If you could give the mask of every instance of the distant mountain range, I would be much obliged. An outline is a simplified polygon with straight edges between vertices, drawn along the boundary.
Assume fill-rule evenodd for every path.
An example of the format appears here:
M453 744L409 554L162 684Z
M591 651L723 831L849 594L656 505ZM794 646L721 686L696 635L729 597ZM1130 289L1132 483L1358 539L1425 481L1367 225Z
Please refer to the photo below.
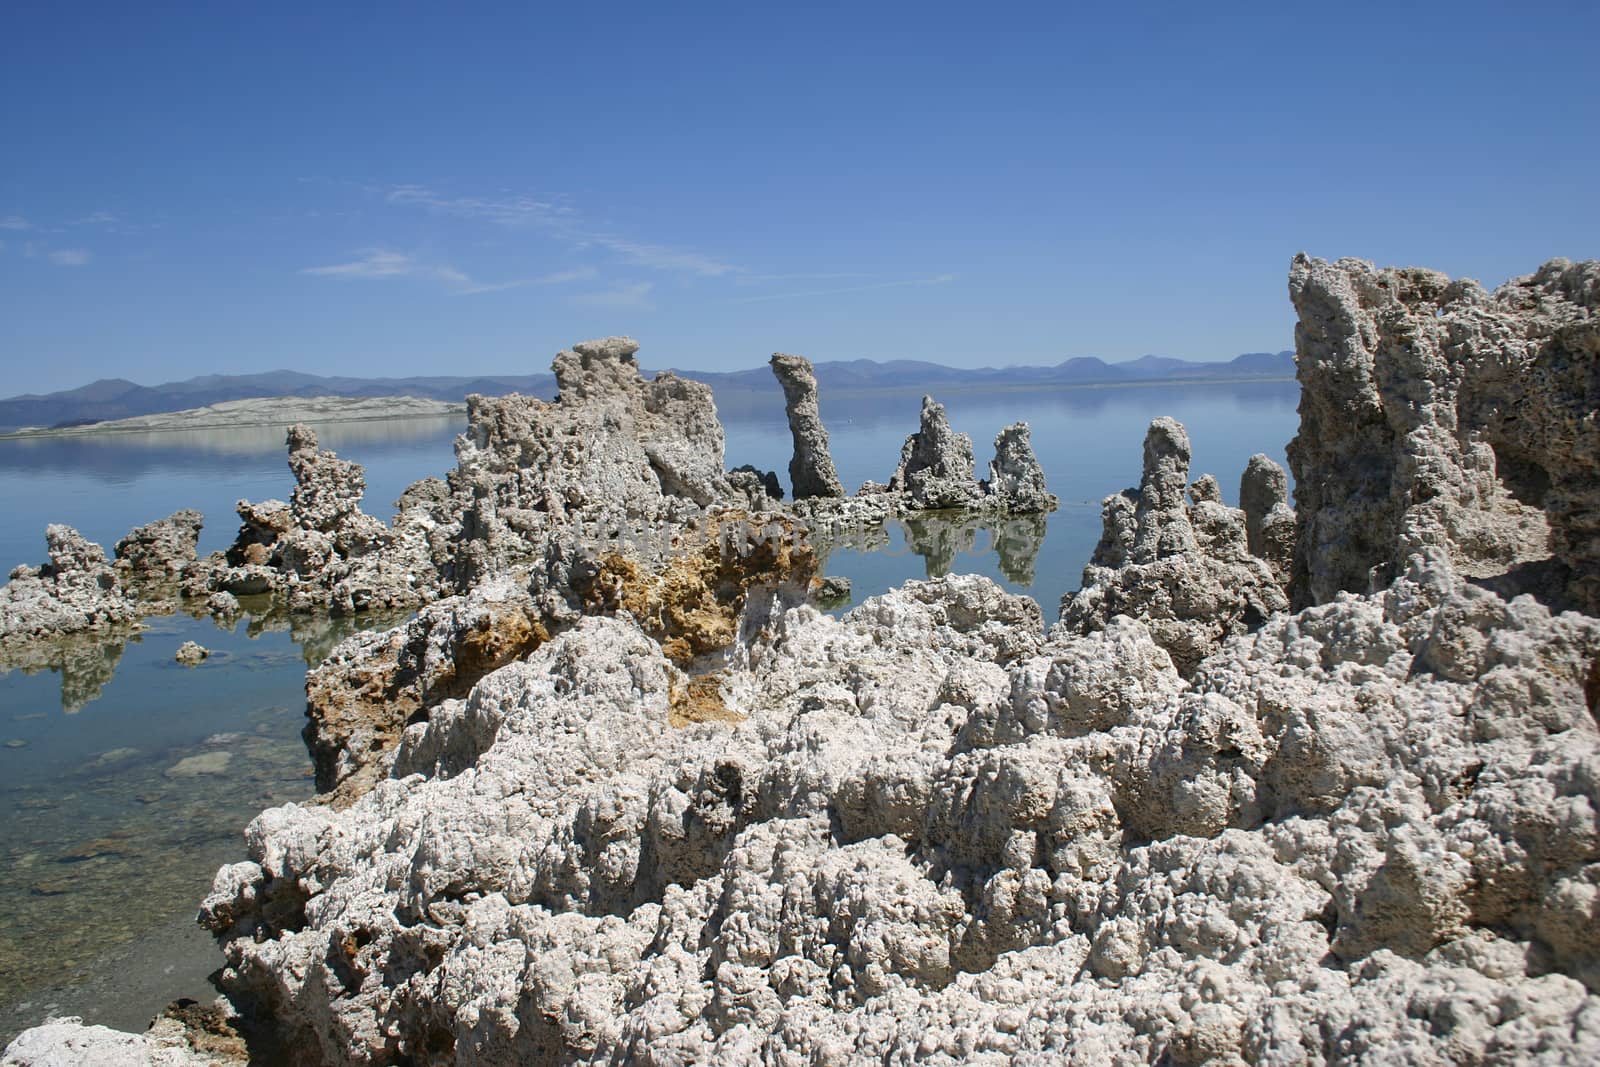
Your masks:
M27 427L58 427L177 411L247 398L335 396L350 397L412 396L457 403L472 393L498 395L512 392L549 397L556 391L553 375L545 373L522 376L437 376L398 378L359 378L277 371L250 375L207 375L151 387L122 379L103 379L76 389L42 395L28 394L0 400L0 433ZM910 360L821 362L814 366L824 400L830 391L911 390L1107 385L1194 380L1268 380L1294 377L1293 352L1248 353L1224 362L1203 362L1151 355L1113 364L1090 356L1047 365L968 369ZM685 371L678 372L711 385L720 398L729 394L779 393L777 383L766 366L733 372Z

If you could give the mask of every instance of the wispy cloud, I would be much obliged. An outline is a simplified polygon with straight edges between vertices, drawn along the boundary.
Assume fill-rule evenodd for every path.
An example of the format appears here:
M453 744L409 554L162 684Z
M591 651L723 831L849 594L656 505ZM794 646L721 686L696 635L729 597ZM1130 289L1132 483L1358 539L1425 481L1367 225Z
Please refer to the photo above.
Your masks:
M739 273L740 267L697 252L663 245L634 241L599 233L586 235L582 243L596 245L617 254L630 264L657 270L711 277Z
M0 230L20 231L32 229L31 223L23 217L15 215L0 217Z
M110 225L118 222L118 217L107 211L96 211L86 216L68 221L68 225L77 226L102 225Z
M895 288L934 286L949 284L955 281L957 276L951 272L922 278L907 279L870 284L824 289L771 293L735 299L727 302L739 304L834 295Z
M737 285L746 286L786 282L813 281L839 281L849 279L870 279L882 276L865 272L802 272L800 273L744 274L734 280Z
M554 199L544 200L527 196L509 196L497 198L443 196L426 187L418 185L399 185L386 190L385 199L393 205L421 207L440 213L460 217L485 220L507 226L542 225L573 215L572 209Z
M74 267L84 266L91 261L92 257L90 252L80 249L57 249L47 253L48 260L57 266Z
M346 262L301 269L301 273L314 276L356 280L390 279L409 278L441 283L459 295L495 292L530 286L556 285L595 278L597 272L592 266L497 282L480 281L449 264L433 262L413 254L385 248L364 250L357 259Z
M645 281L633 283L622 283L605 290L579 294L572 297L573 302L584 306L613 309L654 310L654 305L648 299L654 288L654 282Z
M507 228L536 228L579 249L598 248L612 253L629 264L663 272L712 277L741 273L741 267L696 250L635 239L586 221L578 210L561 197L537 197L522 195L509 195L497 197L449 197L422 185L408 184L380 190L391 205L422 208L440 214L487 222Z
M467 287L458 290L462 295L495 292L531 286L548 286L593 279L599 274L593 266L569 270L553 272L537 276L495 283L474 283Z
M359 259L342 263L305 268L300 272L309 275L352 279L427 278L458 285L471 284L471 279L461 272L447 265L426 263L413 255L392 250L379 248L366 251Z

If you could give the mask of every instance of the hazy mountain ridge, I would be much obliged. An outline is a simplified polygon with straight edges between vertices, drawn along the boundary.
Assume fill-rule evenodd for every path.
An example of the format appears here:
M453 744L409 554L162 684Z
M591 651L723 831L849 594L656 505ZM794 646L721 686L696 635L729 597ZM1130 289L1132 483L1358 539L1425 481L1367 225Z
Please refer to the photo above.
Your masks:
M146 387L124 379L103 379L75 389L45 394L27 394L0 399L0 433L27 427L53 427L164 413L250 398L335 396L350 397L411 396L457 403L471 393L553 395L555 384L552 374L369 378L276 371L243 375L208 375ZM1245 354L1228 361L1204 362L1149 355L1115 364L1092 357L1076 357L1053 365L959 368L915 360L876 361L864 359L814 364L821 391L863 389L937 389L942 387L1123 384L1166 380L1291 378L1295 372L1292 351ZM708 383L719 393L777 392L778 387L766 365L733 372L687 370L678 372Z

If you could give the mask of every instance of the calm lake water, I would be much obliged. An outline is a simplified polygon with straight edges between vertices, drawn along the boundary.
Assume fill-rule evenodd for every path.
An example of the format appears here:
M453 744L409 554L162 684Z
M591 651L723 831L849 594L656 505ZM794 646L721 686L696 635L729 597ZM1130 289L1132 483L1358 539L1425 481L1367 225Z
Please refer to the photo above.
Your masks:
M257 614L230 628L181 615L154 620L133 643L77 646L54 669L0 674L0 1043L52 1011L84 1014L90 1021L137 1028L175 996L208 997L204 976L221 961L190 920L217 866L243 857L240 830L262 807L310 797L311 764L302 743L304 670L350 630ZM1143 434L1151 417L1170 414L1186 424L1195 449L1194 475L1214 473L1232 504L1247 457L1260 450L1280 461L1297 424L1297 386L1285 383L1058 389L942 395L955 429L972 435L981 476L1000 427L1024 419L1061 509L1049 516L990 524L895 520L863 544L832 550L823 569L852 578L856 601L909 580L952 571L982 573L1039 600L1049 623L1063 593L1075 588L1099 534L1099 500L1138 481ZM108 549L132 527L189 506L206 514L201 552L225 548L235 536L237 499L287 498L292 486L280 430L253 429L0 442L0 569L44 560L43 527L66 522ZM386 519L408 483L454 466L452 443L465 418L319 425L321 444L367 466L367 511ZM847 487L889 478L906 435L917 429L920 393L905 392L822 397L835 462ZM791 444L777 388L770 402L723 402L728 462L775 470L786 484ZM198 640L215 654L197 669L180 668L172 655L184 640ZM361 620L362 625L393 625L391 618Z

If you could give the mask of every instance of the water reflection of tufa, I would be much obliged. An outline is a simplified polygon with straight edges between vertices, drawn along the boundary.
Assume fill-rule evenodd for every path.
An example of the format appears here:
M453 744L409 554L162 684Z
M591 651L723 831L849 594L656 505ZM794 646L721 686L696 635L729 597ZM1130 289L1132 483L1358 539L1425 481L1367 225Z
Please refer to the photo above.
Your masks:
M74 714L99 697L105 685L110 682L129 640L138 640L138 629L130 627L111 633L67 637L10 650L0 662L0 676L14 669L29 675L48 670L61 674L61 707L64 714Z
M828 529L825 533L812 532L818 548L819 571L825 571L829 554L841 550L867 553L887 548L892 541L886 527L888 521L899 524L909 548L923 559L927 577L934 578L949 574L959 553L993 550L998 558L998 567L1005 580L1024 587L1034 583L1037 558L1046 535L1048 518L1046 513L997 514L966 510L911 512L882 522ZM988 533L986 548L978 549L978 532Z
M1047 515L1042 513L994 515L964 511L909 513L898 520L904 528L908 545L923 558L929 579L950 573L958 552L975 552L977 535L980 530L988 533L989 547L997 554L999 571L1010 582L1024 586L1033 584L1037 558L1046 534Z
M132 624L114 631L66 637L8 649L0 657L0 677L14 669L30 675L49 670L61 675L61 711L71 716L101 697L104 687L111 682L129 643L141 641L144 630L140 625ZM359 630L390 628L408 615L404 611L371 613L353 617L312 616L292 614L281 604L274 605L270 596L241 598L246 613L241 618L218 618L207 614L204 601L180 600L174 596L149 602L159 609L146 618L169 616L180 611L196 619L211 622L220 630L233 632L242 620L246 637L253 641L264 634L287 630L308 667L323 661L337 644Z

